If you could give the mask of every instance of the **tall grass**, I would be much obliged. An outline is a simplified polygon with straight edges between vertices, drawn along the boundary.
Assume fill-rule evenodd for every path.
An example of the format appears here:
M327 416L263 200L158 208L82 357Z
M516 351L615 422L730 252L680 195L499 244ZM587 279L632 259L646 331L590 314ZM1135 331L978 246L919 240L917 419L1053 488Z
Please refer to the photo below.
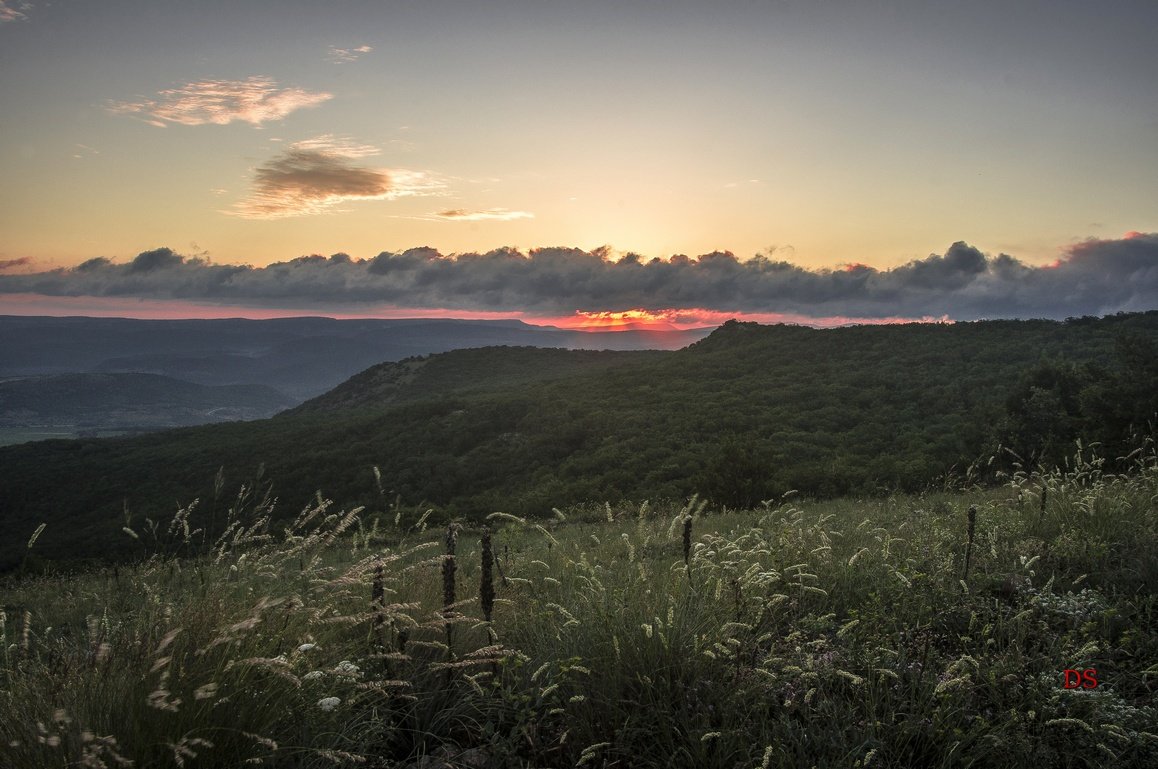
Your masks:
M113 572L13 578L3 589L0 619L0 766L133 766L664 767L1152 766L1158 764L1158 715L1150 703L1158 680L1158 458L1149 444L1133 455L1134 471L1113 476L1087 447L1057 472L1016 470L1001 489L816 504L774 499L757 510L720 512L695 499L683 508L576 508L539 522L496 513L485 528L426 532L424 518L407 527L386 512L340 511L321 497L280 531L272 522L271 501L250 495L230 513L223 535L198 557L154 556ZM1097 690L1064 690L1061 670L1097 668ZM199 536L187 518L167 530L179 538Z

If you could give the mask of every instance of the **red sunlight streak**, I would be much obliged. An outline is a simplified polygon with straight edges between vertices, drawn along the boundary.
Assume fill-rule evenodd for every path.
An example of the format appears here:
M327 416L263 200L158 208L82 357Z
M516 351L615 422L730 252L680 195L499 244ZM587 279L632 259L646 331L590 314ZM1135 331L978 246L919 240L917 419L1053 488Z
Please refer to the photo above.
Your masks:
M824 328L865 324L938 323L953 323L949 316L912 318L901 317L861 318L840 316L812 317L791 313L766 313L732 312L701 309L671 309L647 310L638 308L624 311L578 311L569 316L535 318L523 317L524 322L591 331L646 330L682 330L718 326L730 319L763 324L790 324Z
M565 316L551 320L551 325L580 330L598 330L602 331L635 329L654 330L670 330L678 327L680 318L676 311L672 310L651 311L643 309L632 309L623 311L600 311L594 312L578 311L572 316Z

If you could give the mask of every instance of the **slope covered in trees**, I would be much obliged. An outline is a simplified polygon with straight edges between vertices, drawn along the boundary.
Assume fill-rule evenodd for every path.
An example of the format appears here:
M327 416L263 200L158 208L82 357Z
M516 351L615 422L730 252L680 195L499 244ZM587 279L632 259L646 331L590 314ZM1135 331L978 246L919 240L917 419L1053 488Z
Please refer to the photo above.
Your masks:
M193 526L215 527L240 484L269 480L283 516L291 516L318 493L352 504L379 504L382 499L449 517L477 518L497 510L532 515L582 501L682 499L696 492L730 507L750 506L793 489L813 497L923 489L996 453L999 440L1018 445L1026 462L1047 457L1072 437L1116 443L1140 423L1153 399L1153 345L1158 336L1158 312L1065 322L1017 321L815 329L730 322L697 344L676 352L598 354L513 348L460 351L371 369L330 394L270 420L186 429L128 439L57 441L0 450L0 507L6 527L20 533L50 524L37 552L51 558L131 555L138 546L120 531L126 518L168 520L176 508L200 499L189 519ZM1081 372L1074 397L1032 378L1043 365ZM1035 445L1027 426L1052 421L1069 431ZM11 542L0 554L0 566L10 566L22 556L23 542Z

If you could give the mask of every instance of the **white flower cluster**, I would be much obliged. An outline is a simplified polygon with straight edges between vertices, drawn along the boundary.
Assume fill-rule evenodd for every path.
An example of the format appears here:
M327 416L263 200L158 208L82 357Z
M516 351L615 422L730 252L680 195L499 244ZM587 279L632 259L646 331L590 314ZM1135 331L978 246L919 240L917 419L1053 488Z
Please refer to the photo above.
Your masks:
M354 663L348 660L342 660L334 667L333 672L338 675L356 678L361 675L360 668Z
M1158 723L1158 709L1147 705L1133 705L1122 697L1110 685L1102 685L1095 689L1074 688L1068 689L1062 687L1060 675L1043 673L1038 676L1036 683L1039 688L1048 693L1048 711L1052 711L1056 717L1077 717L1096 725L1108 724L1121 730L1132 739L1137 738L1147 742L1153 739L1142 732L1153 732L1153 724Z
M317 705L323 712L331 712L337 708L341 703L340 697L327 697L318 701Z
M1030 604L1046 613L1064 616L1083 622L1098 618L1108 607L1106 600L1096 591L1085 587L1078 595L1071 592L1060 595L1050 592L1041 592L1031 589L1026 592L1030 595Z

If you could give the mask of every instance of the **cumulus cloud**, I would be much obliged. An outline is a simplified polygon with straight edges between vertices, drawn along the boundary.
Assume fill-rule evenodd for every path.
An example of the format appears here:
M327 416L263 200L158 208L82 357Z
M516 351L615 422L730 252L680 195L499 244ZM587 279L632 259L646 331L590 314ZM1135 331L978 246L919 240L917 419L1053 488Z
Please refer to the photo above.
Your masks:
M109 108L115 113L138 115L151 124L162 128L171 123L192 126L208 124L225 125L235 121L247 122L255 126L271 121L280 120L296 110L315 106L332 98L332 93L314 92L299 88L280 88L272 78L256 76L243 80L212 80L190 83L180 88L160 91L156 98L132 102L119 102L111 104Z
M331 46L327 58L329 62L337 64L350 63L357 60L362 55L373 51L372 47L368 45L363 45L355 48L345 49Z
M503 208L492 208L483 210L450 209L434 213L433 217L441 220L474 222L481 221L507 221L533 218L533 214L525 211L514 211Z
M306 256L264 267L216 265L203 258L182 256L166 248L149 251L122 265L100 256L71 269L19 275L0 275L0 293L36 293L55 296L131 296L155 299L176 298L235 305L349 309L371 305L475 311L504 311L546 315L611 312L638 309L660 312L773 313L802 318L848 317L853 318L1056 318L1158 309L1158 233L1113 240L1089 240L1068 248L1053 265L1033 266L1006 254L987 255L962 241L939 253L885 271L854 263L836 270L812 270L763 256L744 261L727 252L649 260L632 253L615 260L608 249L544 248L526 252L510 249L448 256L428 247L358 259L343 254Z
M187 259L168 248L161 248L155 250L144 252L135 257L127 266L127 273L131 275L151 272L184 266L187 262L193 265L198 264L199 260L193 258Z
M271 219L322 213L345 201L392 199L407 196L435 194L443 188L442 182L429 173L402 169L377 169L359 165L355 161L377 154L376 148L326 136L294 143L288 149L255 170L252 195L236 205L230 213L244 218Z

